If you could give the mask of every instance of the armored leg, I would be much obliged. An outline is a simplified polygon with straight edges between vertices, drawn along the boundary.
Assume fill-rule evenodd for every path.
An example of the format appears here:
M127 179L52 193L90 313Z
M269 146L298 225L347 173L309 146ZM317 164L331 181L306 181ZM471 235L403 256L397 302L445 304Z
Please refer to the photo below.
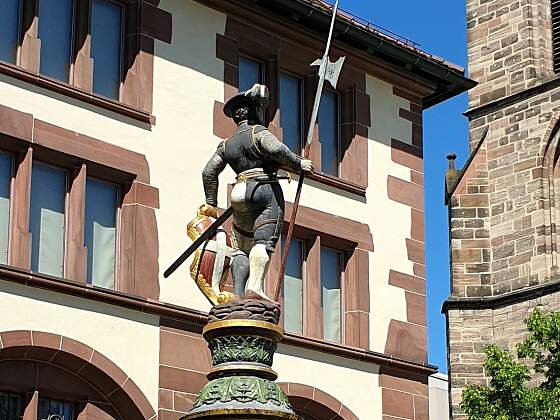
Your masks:
M234 288L234 293L236 296L243 297L245 293L245 289L246 285L249 275L249 271L250 267L249 258L245 253L239 252L233 256L233 259L231 269L232 277Z
M249 278L246 285L245 294L248 294L249 291L253 292L261 296L265 296L263 288L265 278L270 260L270 256L266 249L266 245L258 242L252 249L249 256L249 264L250 268L249 273Z
M246 285L249 275L250 264L249 263L249 254L251 249L254 244L254 239L243 234L234 227L232 230L232 246L234 251L232 255L232 263L231 270L234 289L234 293L238 298L244 298Z
M264 291L264 283L270 260L270 256L274 251L282 225L282 221L280 217L282 214L282 208L280 207L275 194L270 194L272 195L267 206L261 214L256 218L254 237L256 243L251 250L249 255L250 265L250 272L245 292L247 296L255 295L263 299L271 300L266 295Z

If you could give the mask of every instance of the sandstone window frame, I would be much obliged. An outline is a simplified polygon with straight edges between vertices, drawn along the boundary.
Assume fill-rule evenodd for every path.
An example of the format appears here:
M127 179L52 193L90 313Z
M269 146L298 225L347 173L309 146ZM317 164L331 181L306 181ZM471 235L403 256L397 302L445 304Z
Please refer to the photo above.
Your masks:
M71 67L68 81L62 81L53 79L40 74L41 41L38 36L39 20L39 0L21 0L21 8L16 63L0 61L0 73L56 92L151 125L155 124L155 117L151 115L153 108L153 76L154 38L170 43L171 39L171 15L161 10L149 0L106 0L122 5L124 11L121 59L120 94L118 101L93 93L93 61L91 57L91 0L73 0L74 7L72 37Z
M149 167L144 155L35 119L31 115L0 106L0 114L6 124L0 124L0 148L14 156L14 174L12 178L8 260L7 269L18 270L39 278L76 282L88 287L98 287L87 284L87 255L84 248L85 186L88 175L118 186L121 194L117 231L117 259L114 289L105 289L145 298L159 299L159 268L158 259L159 247L155 211L159 206L159 190L150 184ZM31 254L29 225L30 185L33 160L38 160L68 169L70 178L67 200L67 221L65 269L62 278L48 276L38 273L31 273ZM17 126L15 132L10 129Z
M340 326L341 330L340 341L328 341L337 344L345 344L344 323L345 306L344 298L345 282L347 275L347 265L354 248L348 249L348 244L333 237L300 227L294 227L297 232L293 237L301 242L303 247L302 254L302 271L303 291L302 304L303 308L302 319L302 333L290 332L294 334L312 337L327 341L324 337L322 300L321 287L322 283L321 270L321 252L324 247L336 251L340 258L340 284L341 294L340 317ZM283 250L283 244L278 243L277 248L277 259L281 258ZM271 278L275 281L276 267L271 268ZM283 295L281 295L280 302L284 313L285 309ZM284 235L288 228L284 224Z
M87 284L87 251L84 240L86 195L85 188L88 177L92 177L114 185L119 189L119 196L116 209L117 231L117 239L119 235L121 209L124 202L124 197L121 191L129 189L127 183L132 183L132 179L128 180L129 176L124 174L117 182L110 176L84 160L68 157L57 151L51 151L38 146L27 146L15 151L13 187L11 191L12 207L14 214L10 217L8 265L31 270L31 250L23 255L16 254L15 244L23 242L30 244L30 233L18 232L16 225L18 218L29 218L32 190L30 182L33 172L33 166L38 164L64 171L66 179L65 192L65 200L63 252L63 262L62 275L53 277L71 280ZM113 290L122 290L123 288L119 283L118 270L115 270L115 284ZM119 266L120 247L118 241L115 251L116 267ZM26 178L23 182L18 182L18 178ZM27 215L20 214L27 210Z
M369 333L370 329L369 318L370 309L369 304L370 295L369 280L369 252L374 251L368 226L360 223L300 205L293 233L294 237L304 242L303 303L303 333L286 333L294 337L305 337L338 346L360 348L365 350L369 349ZM323 313L321 307L320 255L322 246L336 250L342 255L343 263L341 270L341 343L325 341L323 334ZM270 267L266 280L266 291L269 296L273 294L281 261L282 245L279 241L276 252L272 255ZM292 204L286 203L285 218L291 214ZM285 234L288 229L289 221L285 219L283 230Z
M62 416L66 420L85 420L89 418L98 418L97 415L101 415L105 418L112 418L114 407L106 402L100 402L92 395L83 395L83 388L78 392L71 388L62 391L55 388L45 387L46 379L46 373L53 375L52 380L57 380L63 384L69 385L69 377L74 375L71 371L66 371L56 363L50 365L47 361L34 359L24 360L13 359L8 361L7 371L13 373L13 364L24 369L24 384L19 384L11 387L3 387L0 392L19 397L18 413L16 419L34 420L51 418L49 417L38 417L41 413L41 401L61 403L70 411L71 417ZM26 366L35 366L37 378L43 383L32 388L27 374L30 369ZM42 351L48 353L48 350L43 348ZM65 358L70 357L65 355L59 356ZM93 386L89 391L93 394ZM77 377L75 381L81 381Z

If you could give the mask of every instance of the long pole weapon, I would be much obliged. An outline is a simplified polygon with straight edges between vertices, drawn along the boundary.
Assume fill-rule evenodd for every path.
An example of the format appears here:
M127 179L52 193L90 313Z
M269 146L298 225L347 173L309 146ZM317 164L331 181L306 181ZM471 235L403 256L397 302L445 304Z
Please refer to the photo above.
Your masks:
M313 66L319 66L319 79L307 135L304 151L304 159L308 158L312 141L323 89L325 80L328 81L335 90L337 84L341 69L344 63L345 57L342 57L334 63L329 60L329 53L338 6L339 0L336 0L333 10L333 14L332 18L327 42L325 52L322 58L317 60L310 65ZM296 217L299 206L302 188L304 181L304 173L301 171L293 205L291 217L285 241L280 268L275 289L274 300L278 301L283 282L286 265Z

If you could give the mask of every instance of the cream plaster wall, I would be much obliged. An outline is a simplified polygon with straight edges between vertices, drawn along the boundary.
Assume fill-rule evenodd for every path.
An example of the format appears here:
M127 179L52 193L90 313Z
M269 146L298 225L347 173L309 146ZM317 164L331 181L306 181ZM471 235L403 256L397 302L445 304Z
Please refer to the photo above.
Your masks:
M369 133L370 186L368 190L368 200L372 206L369 223L374 238L375 252L370 255L370 347L373 351L384 352L389 324L391 319L407 321L406 303L404 290L388 284L390 269L413 275L412 264L408 259L405 238L410 237L411 227L411 212L409 207L388 199L387 179L390 175L410 182L410 169L395 163L391 158L391 139L394 138L410 144L412 126L410 122L399 117L399 108L410 109L410 102L393 95L393 86L368 75L367 80L367 92L370 96L372 123Z
M2 281L0 281L0 331L25 330L39 331L57 334L77 340L91 347L108 358L122 369L136 384L156 410L158 405L159 357L159 321L158 317L110 305ZM134 348L134 354L129 353Z
M278 382L302 383L325 391L348 407L360 420L382 419L381 400L381 390L378 386L378 368L371 364L323 354L309 350L284 345L280 345L274 359L273 369L279 374Z

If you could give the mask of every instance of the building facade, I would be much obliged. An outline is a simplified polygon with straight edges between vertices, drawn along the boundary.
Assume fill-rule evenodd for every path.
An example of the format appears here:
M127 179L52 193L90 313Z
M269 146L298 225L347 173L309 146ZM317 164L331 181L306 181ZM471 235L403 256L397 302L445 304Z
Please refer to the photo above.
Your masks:
M235 128L221 111L225 100L257 81L270 87L269 128L298 153L316 88L316 74L308 65L322 55L332 8L318 0L199 1L187 0L55 0L3 0L0 27L0 417L10 419L45 419L57 414L67 419L178 419L189 410L210 366L209 353L200 333L210 306L190 277L188 263L166 280L161 273L187 245L186 226L204 200L200 172L220 141ZM427 363L423 207L422 110L472 86L461 69L419 50L416 46L341 12L337 20L331 57L347 56L337 90L325 91L311 153L317 171L305 182L286 279L284 306L286 336L277 352L273 366L295 409L306 419L424 419L428 417L428 376L436 370ZM219 206L226 208L228 183L235 179L231 171L221 175ZM296 183L285 184L284 188L289 215ZM278 251L272 260L271 281L279 263Z
M559 47L560 2L553 0L523 1L467 0L469 76L479 84L469 92L470 157L462 170L456 171L452 155L446 183L449 210L451 253L451 296L443 306L447 317L451 408L455 419L465 418L459 407L463 387L468 384L487 384L488 380L483 371L483 347L490 342L511 350L527 336L524 321L536 306L546 311L560 310L560 286L558 274L558 251L556 229L558 213L558 122L560 108Z
M430 376L428 381L429 389L429 411L431 419L444 420L450 420L449 409L449 382L448 375L439 372Z

